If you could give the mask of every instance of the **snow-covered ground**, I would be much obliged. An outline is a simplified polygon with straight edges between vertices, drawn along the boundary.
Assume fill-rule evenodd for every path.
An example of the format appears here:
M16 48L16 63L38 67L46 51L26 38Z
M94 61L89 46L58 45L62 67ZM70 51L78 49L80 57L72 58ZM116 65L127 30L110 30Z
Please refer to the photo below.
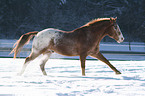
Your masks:
M51 59L47 62L46 67L46 71L48 75L49 76L43 76L41 71L40 70L38 62L39 62L39 58L38 58L31 63L27 68L25 72L22 76L18 76L16 75L20 70L24 62L24 59L15 59L15 60L11 58L0 58L0 96L145 96L145 61L110 61L116 68L122 72L122 74L120 75L115 75L113 71L106 65L100 61L94 60L87 60L86 63L86 76L81 76L80 61L78 60L73 60L55 59Z

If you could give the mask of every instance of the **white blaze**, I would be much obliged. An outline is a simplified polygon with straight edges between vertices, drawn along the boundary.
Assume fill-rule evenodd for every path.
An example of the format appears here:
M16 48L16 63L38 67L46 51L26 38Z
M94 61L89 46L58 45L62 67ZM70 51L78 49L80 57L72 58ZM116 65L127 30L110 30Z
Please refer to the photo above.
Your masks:
M117 24L117 29L116 30L117 34L120 33L119 36L118 34L119 40L116 42L120 43L124 41L124 38L122 33L118 25Z

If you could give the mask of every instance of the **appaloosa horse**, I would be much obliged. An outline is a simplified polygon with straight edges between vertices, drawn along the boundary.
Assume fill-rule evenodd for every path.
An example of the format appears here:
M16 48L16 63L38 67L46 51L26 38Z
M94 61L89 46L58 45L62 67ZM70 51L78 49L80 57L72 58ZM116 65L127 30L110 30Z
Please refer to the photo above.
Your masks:
M26 58L22 69L19 75L21 75L24 71L29 62L33 60L41 54L43 54L43 57L40 62L40 67L44 75L47 75L44 68L45 64L49 58L52 53L55 52L63 55L70 56L79 56L80 58L82 71L82 75L85 75L85 65L86 57L89 56L96 58L102 61L108 65L116 74L122 74L100 53L99 48L100 41L107 35L112 38L116 40L118 43L123 42L124 38L118 25L116 22L116 19L118 18L114 18L110 17L112 18L101 18L93 20L89 22L83 26L72 31L64 31L56 29L50 28L43 30L39 32L36 31L27 33L21 36L19 40L14 44L16 45L15 48L10 52L13 53L14 51L14 57L15 59L17 54L23 46L35 35L32 46L32 50L30 55Z

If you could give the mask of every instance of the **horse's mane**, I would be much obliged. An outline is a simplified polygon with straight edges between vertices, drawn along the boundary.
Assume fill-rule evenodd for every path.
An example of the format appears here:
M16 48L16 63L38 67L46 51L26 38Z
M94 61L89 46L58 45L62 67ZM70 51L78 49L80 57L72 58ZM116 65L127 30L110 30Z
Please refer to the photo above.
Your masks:
M113 20L113 21L117 19L117 17L115 18L111 17L109 18L100 18L94 19L91 21L80 27L72 31L64 31L64 33L71 33L77 30L88 27L89 26L93 25L100 22Z
M109 18L96 18L98 19L93 19L93 20L85 24L84 26L89 26L95 23L103 21L109 21L111 19Z

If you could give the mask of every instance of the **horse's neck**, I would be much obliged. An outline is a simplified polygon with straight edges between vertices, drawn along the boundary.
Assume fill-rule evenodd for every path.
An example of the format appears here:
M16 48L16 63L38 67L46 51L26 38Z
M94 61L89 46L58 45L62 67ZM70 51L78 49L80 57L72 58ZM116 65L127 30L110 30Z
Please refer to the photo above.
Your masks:
M95 26L93 26L94 29L93 29L94 31L92 31L92 35L95 36L96 39L98 43L100 42L107 34L105 30L110 26L110 23L106 21L105 22L101 22L101 23ZM95 31L95 32L94 32Z

